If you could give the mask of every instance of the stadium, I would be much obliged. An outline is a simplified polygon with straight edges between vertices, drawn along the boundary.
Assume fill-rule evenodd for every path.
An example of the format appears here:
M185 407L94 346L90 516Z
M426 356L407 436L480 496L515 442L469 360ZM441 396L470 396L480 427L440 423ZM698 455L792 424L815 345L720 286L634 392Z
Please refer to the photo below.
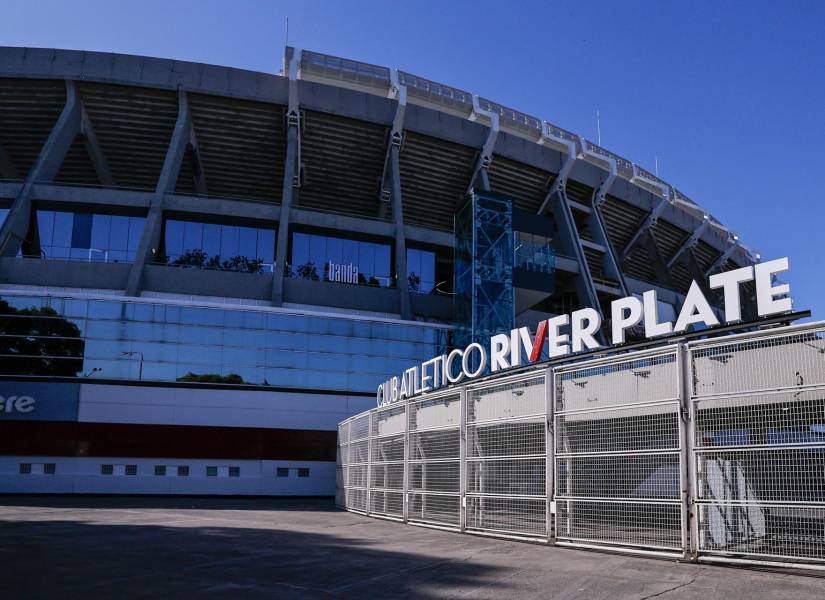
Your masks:
M0 492L285 495L331 495L336 491L337 424L375 405L375 389L391 374L493 333L535 325L548 318L590 306L607 322L611 301L655 289L659 314L672 321L695 279L720 315L723 297L705 284L709 276L756 264L760 258L704 209L655 174L563 128L465 91L407 72L287 47L281 75L154 58L93 52L0 47L0 398ZM543 509L527 528L507 528L519 534L548 535ZM549 465L544 457L524 471L525 482ZM540 488L527 483L521 502L529 505ZM350 480L343 487L363 490L365 512L368 486ZM744 320L756 318L753 302L744 300ZM756 292L751 282L742 285L743 299L751 300ZM351 449L357 427L354 420L343 443ZM628 343L642 338L642 332L630 329Z

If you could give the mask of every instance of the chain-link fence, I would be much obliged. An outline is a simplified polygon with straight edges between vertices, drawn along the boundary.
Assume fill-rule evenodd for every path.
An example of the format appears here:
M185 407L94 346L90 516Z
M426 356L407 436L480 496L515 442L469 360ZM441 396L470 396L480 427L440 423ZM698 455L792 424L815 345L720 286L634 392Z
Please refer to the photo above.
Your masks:
M545 540L557 544L672 555L696 560L761 563L825 568L825 322L803 326L784 327L557 365L442 390L353 417L339 425L336 503L349 510L426 525L482 534Z

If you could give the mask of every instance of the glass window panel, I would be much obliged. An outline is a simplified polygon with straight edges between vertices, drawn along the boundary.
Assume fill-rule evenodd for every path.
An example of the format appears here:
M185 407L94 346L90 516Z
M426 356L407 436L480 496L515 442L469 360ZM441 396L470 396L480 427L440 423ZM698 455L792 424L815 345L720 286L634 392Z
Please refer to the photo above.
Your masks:
M55 212L53 237L52 242L52 247L71 248L72 232L73 214L66 212Z
M111 231L109 244L108 248L112 250L126 251L128 246L129 224L129 218L122 216L113 216L111 219Z
M337 264L346 264L343 259L343 251L344 239L329 237L331 238L327 238L327 250L325 260L325 262L331 261Z
M220 255L222 260L227 260L239 255L239 232L240 228L236 226L221 226L221 250Z
M203 224L200 223L184 222L183 249L183 253L202 248L203 234Z
M369 280L374 276L375 268L374 248L372 244L364 243L359 244L358 260L357 264L359 269L359 273Z
M246 257L251 260L257 258L257 229L249 227L238 227L238 255Z
M326 238L320 236L316 236L309 236L310 250L309 254L310 256L310 261L313 263L320 274L322 266L326 261Z
M375 265L376 275L388 280L391 275L390 258L390 247L383 245L376 245L375 258ZM389 281L383 281L382 284L386 285Z
M200 249L204 251L208 259L217 256L222 256L221 249L221 238L222 228L220 225L212 224L205 224L204 226L203 243Z
M275 239L275 231L271 229L259 229L257 233L257 258L268 264L274 263Z
M293 271L299 267L305 264L309 261L309 238L308 234L296 233L293 234L292 253L291 262Z
M341 263L348 264L358 265L358 242L344 239L343 242Z
M145 219L141 217L129 217L129 237L127 249L129 253L133 255L137 251L142 233Z
M122 308L123 304L119 302L99 301L90 301L89 303L88 314L89 318L117 319L121 319L123 315Z
M54 221L55 211L38 211L37 213L38 229L41 246L52 246Z
M184 225L181 221L168 220L166 223L165 239L166 253L170 258L175 258L181 255L183 251L183 237Z
M112 217L108 215L94 215L92 221L92 226L90 243L90 247L104 251L109 248L109 242Z

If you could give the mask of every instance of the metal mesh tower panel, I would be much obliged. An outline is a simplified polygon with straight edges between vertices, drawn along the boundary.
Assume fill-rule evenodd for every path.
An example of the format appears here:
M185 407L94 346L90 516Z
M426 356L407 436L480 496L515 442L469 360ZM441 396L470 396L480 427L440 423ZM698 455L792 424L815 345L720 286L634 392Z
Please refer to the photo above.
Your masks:
M559 540L575 544L585 543L659 550L681 550L685 542L683 534L682 486L680 396L680 373L676 349L663 352L638 354L616 359L598 360L555 370L555 495L556 507L555 536Z
M455 336L455 347L465 347L472 342L486 343L491 336L503 331L509 331L514 327L513 244L512 205L509 200L477 194L473 195L457 214L455 220L456 237L455 264L456 291L455 302L456 322L458 326Z
M512 378L479 387L469 387L466 399L466 529L545 539L547 532L546 450L547 429L545 375L541 372L524 377Z
M404 518L404 474L405 460L406 404L397 404L391 406L377 409L371 413L370 457L369 478L369 513L396 518Z
M434 396L427 396L424 400L410 401L408 409L409 416L408 461L408 521L459 528L461 524L460 454L461 432L461 395L456 390Z
M825 328L821 324L736 336L732 339L689 344L692 373L691 400L695 473L694 498L697 505L696 534L699 554L755 560L825 562Z

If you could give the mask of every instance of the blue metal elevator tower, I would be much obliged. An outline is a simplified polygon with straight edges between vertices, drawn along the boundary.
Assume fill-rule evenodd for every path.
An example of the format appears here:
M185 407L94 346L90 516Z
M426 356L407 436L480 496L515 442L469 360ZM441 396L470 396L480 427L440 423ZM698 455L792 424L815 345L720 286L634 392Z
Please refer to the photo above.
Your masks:
M455 251L455 317L457 329L454 341L456 347L462 348L474 341L486 345L490 336L500 332L509 332L515 324L513 279L514 257L513 211L511 200L484 193L473 193L455 217L456 246Z

